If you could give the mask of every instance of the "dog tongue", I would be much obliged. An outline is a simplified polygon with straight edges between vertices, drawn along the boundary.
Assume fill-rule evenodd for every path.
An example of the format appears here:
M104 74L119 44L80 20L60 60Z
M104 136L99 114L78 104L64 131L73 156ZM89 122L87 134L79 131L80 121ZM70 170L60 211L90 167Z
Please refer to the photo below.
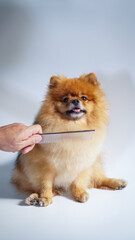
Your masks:
M74 112L80 112L80 109L78 108L73 109Z

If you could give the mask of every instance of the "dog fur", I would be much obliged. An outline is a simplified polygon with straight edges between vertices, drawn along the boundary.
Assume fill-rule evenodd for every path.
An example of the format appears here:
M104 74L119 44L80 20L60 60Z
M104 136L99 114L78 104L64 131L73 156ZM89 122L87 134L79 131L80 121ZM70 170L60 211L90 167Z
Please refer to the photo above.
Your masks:
M62 190L70 189L73 196L76 201L83 202L87 201L88 197L87 188L102 188L114 190L121 189L126 186L126 181L119 179L107 178L104 172L101 158L104 142L106 136L108 121L108 104L103 90L94 73L91 73L77 78L71 78L69 79L63 76L54 76L50 78L50 83L46 97L36 118L35 122L41 125L43 132L52 132L73 131L93 129L95 130L94 136L92 140L64 140L61 142L37 144L32 151L24 155L20 153L17 159L12 179L13 183L15 183L19 190L32 194L26 199L26 204L31 205L35 205L46 206L52 203L52 197L57 194L61 194Z

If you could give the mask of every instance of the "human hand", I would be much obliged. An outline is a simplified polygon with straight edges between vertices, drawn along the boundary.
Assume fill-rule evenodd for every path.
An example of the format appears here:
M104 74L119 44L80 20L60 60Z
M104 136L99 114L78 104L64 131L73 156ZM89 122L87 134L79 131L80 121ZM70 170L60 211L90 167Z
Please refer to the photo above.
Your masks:
M43 132L40 125L36 124L28 127L21 123L14 123L12 124L1 127L0 128L0 150L6 151L9 152L14 152L19 151L21 150L23 154L24 154L30 151L34 148L35 144L40 142L42 139L42 137L38 134Z

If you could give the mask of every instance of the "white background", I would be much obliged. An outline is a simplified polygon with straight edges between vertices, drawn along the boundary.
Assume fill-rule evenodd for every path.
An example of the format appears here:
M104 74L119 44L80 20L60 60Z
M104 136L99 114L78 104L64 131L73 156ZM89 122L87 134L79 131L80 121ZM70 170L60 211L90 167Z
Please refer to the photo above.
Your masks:
M44 97L50 77L56 74L62 74L68 77L77 77L84 73L95 72L105 91L110 105L110 121L107 140L105 146L105 167L107 175L110 177L125 178L128 182L128 187L121 191L89 190L90 199L87 203L81 204L73 201L72 197L66 197L58 196L53 199L53 204L45 208L33 207L24 206L25 195L21 194L9 183L11 177L15 159L17 154L7 153L0 151L0 240L23 239L45 239L50 240L55 239L81 239L88 240L108 239L135 240L135 230L134 226L135 212L134 200L135 198L135 178L134 173L135 165L134 161L135 155L134 145L135 141L135 76L134 68L135 64L135 2L131 0L93 0L58 0L4 1L0 1L0 126L14 122L21 122L27 125L31 125Z

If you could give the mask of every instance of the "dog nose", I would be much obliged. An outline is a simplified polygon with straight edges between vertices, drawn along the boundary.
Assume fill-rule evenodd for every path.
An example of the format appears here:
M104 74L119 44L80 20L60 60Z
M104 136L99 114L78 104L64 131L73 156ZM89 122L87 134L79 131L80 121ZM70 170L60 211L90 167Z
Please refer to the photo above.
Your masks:
M72 103L76 106L79 104L79 100L78 99L74 99L73 101L72 99Z

